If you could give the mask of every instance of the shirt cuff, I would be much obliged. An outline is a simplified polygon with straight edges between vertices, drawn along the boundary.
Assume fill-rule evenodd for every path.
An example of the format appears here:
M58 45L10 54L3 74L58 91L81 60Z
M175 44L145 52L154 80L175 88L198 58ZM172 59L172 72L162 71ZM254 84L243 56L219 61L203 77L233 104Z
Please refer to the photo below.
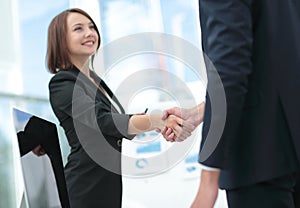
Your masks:
M203 170L212 171L221 171L219 170L221 169L217 168L206 166L202 164L200 164L200 168Z

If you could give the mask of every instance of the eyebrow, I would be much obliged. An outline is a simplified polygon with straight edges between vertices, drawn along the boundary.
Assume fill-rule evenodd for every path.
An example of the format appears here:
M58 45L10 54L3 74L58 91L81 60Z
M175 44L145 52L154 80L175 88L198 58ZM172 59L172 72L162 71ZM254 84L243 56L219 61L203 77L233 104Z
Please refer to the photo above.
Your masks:
M73 27L85 25L82 23L77 23L72 26ZM88 24L90 25L94 25L93 22L90 21Z

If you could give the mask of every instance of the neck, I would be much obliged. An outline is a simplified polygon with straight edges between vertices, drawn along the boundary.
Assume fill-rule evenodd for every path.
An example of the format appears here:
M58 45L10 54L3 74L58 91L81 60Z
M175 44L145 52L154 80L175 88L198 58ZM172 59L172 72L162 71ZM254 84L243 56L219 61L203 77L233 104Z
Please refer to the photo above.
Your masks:
M90 77L89 68L89 59L79 60L81 59L74 59L76 60L72 60L73 65L77 67L80 71L88 77Z

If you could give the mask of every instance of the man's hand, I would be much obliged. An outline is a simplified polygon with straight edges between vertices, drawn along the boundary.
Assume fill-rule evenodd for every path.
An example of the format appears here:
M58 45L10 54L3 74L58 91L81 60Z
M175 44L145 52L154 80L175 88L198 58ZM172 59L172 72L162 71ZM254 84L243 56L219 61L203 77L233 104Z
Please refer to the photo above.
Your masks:
M195 126L188 121L186 121L181 118L174 115L169 115L164 121L165 129L161 132L164 132L166 128L167 129L171 129L172 132L177 139L177 141L182 141L186 139L187 137L191 136L191 132L195 129Z
M43 149L41 145L39 145L32 150L32 151L35 155L40 156L42 156L46 154L45 150Z
M174 107L163 112L163 119L167 119L169 115L174 115L183 119L186 124L191 124L196 127L203 121L205 103L203 102L198 105L192 108L188 109ZM184 140L188 137L177 137L173 130L173 129L165 127L161 132L165 139L168 141L174 142L175 141L179 142ZM186 126L182 125L182 129L186 130Z

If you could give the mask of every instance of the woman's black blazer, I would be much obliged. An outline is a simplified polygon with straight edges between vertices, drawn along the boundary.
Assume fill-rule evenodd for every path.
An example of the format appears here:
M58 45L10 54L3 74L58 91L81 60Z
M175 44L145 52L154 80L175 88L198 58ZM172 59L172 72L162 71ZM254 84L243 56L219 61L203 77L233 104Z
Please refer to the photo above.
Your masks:
M50 102L54 112L64 130L71 149L65 169L66 180L69 194L70 202L72 208L93 207L121 207L122 186L121 175L121 142L123 137L131 139L135 135L128 135L128 124L130 115L124 113L124 109L108 87L92 70L90 72L96 83L102 86L118 107L118 111L107 97L99 89L96 85L75 67L65 71L60 71L51 79L49 84Z

